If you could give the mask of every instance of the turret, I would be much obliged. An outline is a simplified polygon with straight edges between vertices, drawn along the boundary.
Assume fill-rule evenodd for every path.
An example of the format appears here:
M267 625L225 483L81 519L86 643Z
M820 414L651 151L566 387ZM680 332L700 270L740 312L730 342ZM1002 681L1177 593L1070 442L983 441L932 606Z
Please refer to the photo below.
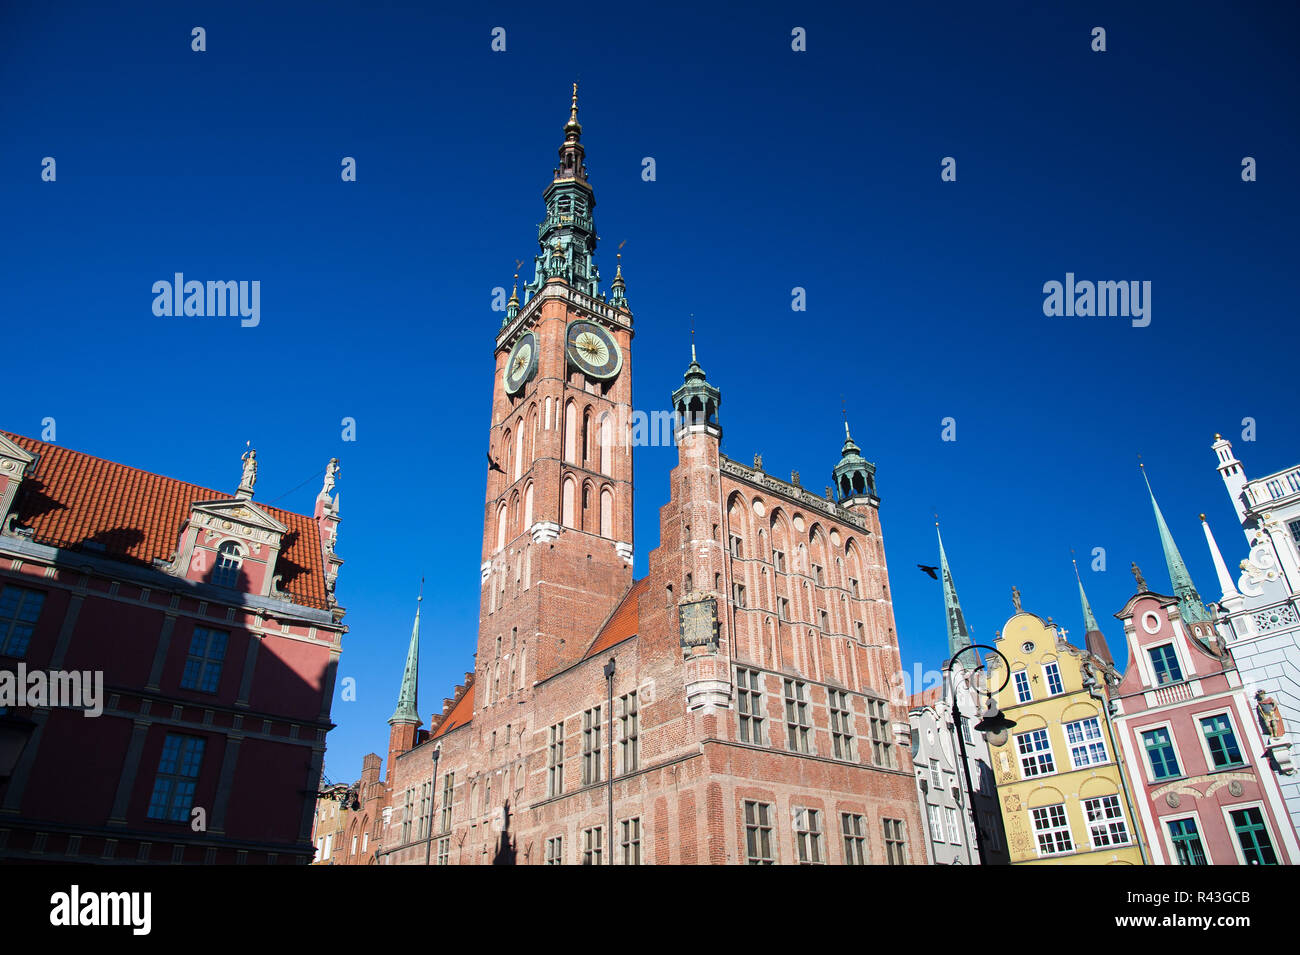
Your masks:
M684 376L684 384L672 393L672 404L675 412L677 433L679 441L684 434L699 432L707 433L717 440L721 439L722 429L717 419L721 401L720 390L708 382L706 374L698 362L694 342L691 347L692 359Z
M833 470L833 486L837 501L845 507L877 498L875 483L875 465L864 458L859 448L853 440L846 419L845 424L846 438L841 451L841 459ZM869 503L879 503L875 499Z

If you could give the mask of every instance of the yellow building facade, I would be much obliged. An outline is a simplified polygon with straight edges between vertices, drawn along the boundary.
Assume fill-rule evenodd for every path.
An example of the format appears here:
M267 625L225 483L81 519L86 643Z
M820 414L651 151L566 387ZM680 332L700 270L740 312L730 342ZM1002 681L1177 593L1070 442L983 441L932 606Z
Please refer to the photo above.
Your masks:
M1107 713L1107 679L1114 680L1114 669L1092 654L1067 642L1057 629L1034 614L1018 610L1005 625L995 644L1010 663L1010 679L996 655L988 661L989 687L1007 683L995 696L1003 715L1017 723L998 746L996 736L989 739L994 775L1012 864L1144 864L1141 836Z

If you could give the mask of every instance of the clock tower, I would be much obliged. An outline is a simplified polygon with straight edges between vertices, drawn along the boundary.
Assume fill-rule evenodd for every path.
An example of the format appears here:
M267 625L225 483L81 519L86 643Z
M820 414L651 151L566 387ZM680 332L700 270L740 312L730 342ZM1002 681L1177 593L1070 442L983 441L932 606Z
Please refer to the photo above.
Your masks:
M539 227L535 274L519 301L517 280L495 342L495 372L486 484L475 714L513 697L512 704L535 683L580 660L591 638L632 584L632 452L630 444L632 318L620 266L607 297L599 288L599 272L593 258L598 239L592 215L596 200L586 173L575 85L557 168L544 194L547 215Z

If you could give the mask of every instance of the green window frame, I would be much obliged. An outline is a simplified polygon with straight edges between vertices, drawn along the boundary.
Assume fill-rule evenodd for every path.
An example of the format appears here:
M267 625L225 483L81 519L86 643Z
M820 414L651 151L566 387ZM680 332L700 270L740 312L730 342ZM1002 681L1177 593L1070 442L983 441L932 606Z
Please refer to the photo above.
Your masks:
M1231 722L1226 714L1218 714L1214 716L1200 718L1200 724L1210 753L1214 770L1242 764L1241 752Z
M1178 777L1182 774L1168 728L1162 727L1142 732L1142 739L1153 773L1155 781Z
M1246 863L1252 865L1277 865L1278 860L1261 813L1258 807L1249 807L1244 809L1230 811L1233 826Z
M1208 862L1194 818L1188 817L1168 821L1168 827L1179 865L1207 865Z
M1153 668L1157 686L1161 686L1182 681L1183 677L1172 643L1148 648L1148 655Z

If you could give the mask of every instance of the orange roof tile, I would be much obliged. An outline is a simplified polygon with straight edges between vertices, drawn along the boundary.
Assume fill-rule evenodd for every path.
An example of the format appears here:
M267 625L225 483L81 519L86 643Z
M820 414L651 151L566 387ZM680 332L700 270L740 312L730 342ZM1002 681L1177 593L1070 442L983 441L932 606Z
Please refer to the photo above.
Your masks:
M933 705L942 699L943 691L943 686L936 686L925 690L919 693L913 694L909 697L909 710Z
M615 609L598 634L584 657L586 659L601 653L626 639L637 635L639 624L638 608L639 598L648 588L649 578L645 577L633 583L629 591Z
M23 481L15 508L18 526L32 528L35 542L61 548L76 548L88 542L100 543L108 555L150 567L154 559L168 560L179 545L181 525L189 516L193 502L235 499L233 495L183 482L12 433L0 432L25 450L40 456L34 471ZM281 587L301 605L329 610L319 533L314 518L253 502L288 527L275 572L281 575Z
M453 730L469 723L472 719L475 693L472 680L463 693L450 710L442 719L432 737L436 739Z

